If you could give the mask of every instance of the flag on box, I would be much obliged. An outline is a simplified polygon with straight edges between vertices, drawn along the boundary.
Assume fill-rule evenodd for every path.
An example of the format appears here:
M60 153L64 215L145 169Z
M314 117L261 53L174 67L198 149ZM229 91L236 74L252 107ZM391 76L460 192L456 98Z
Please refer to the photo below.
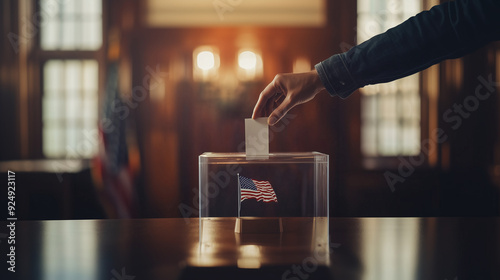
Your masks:
M278 202L276 195L269 181L260 181L252 179L240 175L238 175L241 194L241 201L248 199L254 198L258 201L269 202Z

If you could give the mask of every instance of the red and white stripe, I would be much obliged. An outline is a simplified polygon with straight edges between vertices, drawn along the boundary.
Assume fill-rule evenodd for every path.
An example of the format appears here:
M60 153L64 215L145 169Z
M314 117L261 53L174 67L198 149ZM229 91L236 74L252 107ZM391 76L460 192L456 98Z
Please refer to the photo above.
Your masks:
M256 187L258 191L247 189L241 189L241 201L247 199L254 198L258 200L256 201L273 202L278 202L277 199L276 195L271 185L268 181L259 181L251 179Z

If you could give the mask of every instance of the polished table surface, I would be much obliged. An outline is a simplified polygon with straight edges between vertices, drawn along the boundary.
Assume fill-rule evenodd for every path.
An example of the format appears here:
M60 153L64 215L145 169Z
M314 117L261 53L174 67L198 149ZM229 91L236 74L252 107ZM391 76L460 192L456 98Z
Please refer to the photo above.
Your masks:
M94 220L29 221L15 221L15 273L7 272L6 255L8 251L6 234L9 222L1 221L0 240L2 279L113 279L117 280L126 279L302 279L411 279L500 279L500 218L330 218L327 222L327 248L323 247L321 253L313 246L320 246L310 240L322 230L299 218L283 218L284 233L261 235L242 235L234 233L235 218L218 218L206 220L200 245L200 219L166 219Z

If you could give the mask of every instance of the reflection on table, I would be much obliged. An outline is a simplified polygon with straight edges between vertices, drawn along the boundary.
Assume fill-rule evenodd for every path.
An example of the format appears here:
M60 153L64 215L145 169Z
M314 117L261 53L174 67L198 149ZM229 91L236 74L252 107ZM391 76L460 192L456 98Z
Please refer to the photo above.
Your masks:
M234 233L235 218L222 218L208 220L200 240L200 219L92 220L40 221L16 221L16 276L20 279L128 279L124 276L133 276L138 279L197 279L218 276L222 279L326 279L404 279L500 279L500 218L330 218L328 235L317 233L327 231L315 226L313 221L300 218L286 218L283 222L284 232L276 235L256 235L242 236ZM0 261L6 264L6 254L2 251ZM7 222L1 222L0 227L5 229ZM316 249L317 245L325 246L321 251ZM6 249L1 242L0 250Z

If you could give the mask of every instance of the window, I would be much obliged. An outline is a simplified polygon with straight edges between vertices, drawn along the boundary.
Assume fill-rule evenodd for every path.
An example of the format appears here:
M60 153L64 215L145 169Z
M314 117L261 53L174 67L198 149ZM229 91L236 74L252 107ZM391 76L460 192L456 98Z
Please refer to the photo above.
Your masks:
M420 150L420 100L419 73L405 78L388 83L368 86L361 90L361 149L364 156L371 157L407 155L417 155ZM408 0L358 0L358 27L357 32L358 42L362 42L400 23L419 12L422 8L420 1Z
M97 74L98 66L96 60L50 60L45 63L43 71L44 75L44 95L42 101L43 143L43 148L44 154L48 157L60 157L69 156L68 153L75 153L82 157L91 157L96 153L97 146L89 143L96 142L95 139L86 139L86 137L94 137L95 133L91 132L96 129L98 112L97 95L97 84L98 79Z
M42 75L43 86L42 91L42 150L45 157L50 158L89 158L97 154L97 125L98 111L99 65L97 56L102 44L102 5L101 0L82 1L76 0L57 1L53 0L43 0L39 1L42 18L40 30L40 51L43 58Z
M41 36L40 45L43 50L98 50L102 44L102 5L101 0L67 0L63 1L57 0L40 0L40 6L42 13Z

